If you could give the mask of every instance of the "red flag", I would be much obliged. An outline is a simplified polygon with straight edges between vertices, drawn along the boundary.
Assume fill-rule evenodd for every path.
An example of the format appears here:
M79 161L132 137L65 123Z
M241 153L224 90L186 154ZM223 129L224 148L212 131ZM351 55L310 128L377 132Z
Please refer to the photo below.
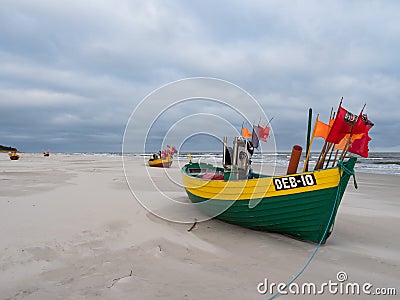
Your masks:
M349 152L360 155L361 156L366 158L368 157L369 147L368 149L368 144L371 139L368 134L369 130L374 126L374 123L369 120L368 119L366 114L364 114L360 117L359 117L357 121L353 131L355 130L360 131L360 130L364 130L364 131L360 133L364 133L362 137L353 141L348 151Z
M269 136L270 131L270 127L269 126L263 127L259 125L258 124L259 134L260 140L265 141L263 142L267 142L267 140Z
M170 145L167 145L168 148L172 150L166 150L169 151L170 156L171 155L174 155L177 151L175 147Z
M361 156L366 158L368 157L369 147L368 149L368 144L371 139L368 134L369 133L365 133L362 137L361 139L358 139L353 142L350 147L348 151L349 152L360 155Z
M363 119L362 115L358 116L353 128L352 133L354 134L363 133L367 132L366 124Z
M352 132L353 134L364 133L368 132L371 127L375 124L368 119L366 114L362 114L362 115L358 117Z
M351 133L352 129L355 124L357 120L357 115L355 115L349 112L341 106L340 105L334 122L326 140L328 142L335 143L335 144L339 143L342 139L347 133Z

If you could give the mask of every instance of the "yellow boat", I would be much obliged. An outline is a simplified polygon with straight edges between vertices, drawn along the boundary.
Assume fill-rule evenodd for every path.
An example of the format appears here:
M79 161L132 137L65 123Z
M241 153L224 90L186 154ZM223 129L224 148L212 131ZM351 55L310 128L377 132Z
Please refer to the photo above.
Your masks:
M18 153L16 152L10 152L9 155L10 159L13 160L18 160L20 157Z
M148 164L151 167L155 167L168 168L172 165L173 159L171 156L167 156L169 157L161 158L154 158L154 157L149 159Z

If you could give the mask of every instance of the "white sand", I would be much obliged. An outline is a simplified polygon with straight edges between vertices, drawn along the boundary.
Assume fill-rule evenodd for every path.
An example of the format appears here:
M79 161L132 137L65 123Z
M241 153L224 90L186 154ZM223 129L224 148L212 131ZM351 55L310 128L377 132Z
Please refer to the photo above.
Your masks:
M71 155L52 155L46 159L39 154L22 154L20 161L10 161L6 153L0 156L0 299L235 299L267 299L270 294L260 295L256 286L266 278L273 283L287 282L295 276L309 258L316 246L277 234L252 231L215 220L200 223L190 232L186 231L191 225L168 222L156 217L147 211L135 200L126 183L120 157ZM399 177L381 175L357 174L359 189L355 190L350 182L337 217L334 231L327 244L321 247L315 258L297 282L312 282L319 285L330 280L335 281L337 272L344 271L349 275L347 282L370 283L375 287L395 287L400 295L400 240L397 233L400 227ZM185 201L186 197L182 188L172 183L161 169L152 169L151 174L170 197ZM131 158L129 163L137 169L135 177L136 183L151 201L159 193L140 178L147 175L143 160ZM175 161L169 172L175 178L179 178L179 165ZM306 299L310 296L287 296L282 298ZM319 298L340 298L326 293ZM366 295L355 298L365 299Z

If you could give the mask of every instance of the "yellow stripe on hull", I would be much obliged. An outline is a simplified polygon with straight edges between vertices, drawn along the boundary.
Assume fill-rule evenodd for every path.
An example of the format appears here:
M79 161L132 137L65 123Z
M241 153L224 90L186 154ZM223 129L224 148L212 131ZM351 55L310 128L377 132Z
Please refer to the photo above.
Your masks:
M207 199L222 200L246 200L257 199L294 194L313 191L321 190L338 186L340 179L340 168L333 168L331 169L282 176L268 177L234 181L210 180L192 177L183 173L183 185L185 186L186 190L196 196ZM289 184L289 177L293 177L297 175L306 175L309 174L313 174L315 179L315 185L288 189L276 190L273 180L284 180L286 184Z

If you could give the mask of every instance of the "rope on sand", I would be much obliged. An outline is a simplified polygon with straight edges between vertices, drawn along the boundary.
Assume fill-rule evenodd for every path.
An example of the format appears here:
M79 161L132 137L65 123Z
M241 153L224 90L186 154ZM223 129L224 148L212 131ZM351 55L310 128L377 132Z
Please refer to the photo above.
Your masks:
M120 280L124 278L131 277L133 273L133 270L131 270L129 275L120 277L118 278L113 279L112 283L109 287L108 285L107 288L111 288Z

